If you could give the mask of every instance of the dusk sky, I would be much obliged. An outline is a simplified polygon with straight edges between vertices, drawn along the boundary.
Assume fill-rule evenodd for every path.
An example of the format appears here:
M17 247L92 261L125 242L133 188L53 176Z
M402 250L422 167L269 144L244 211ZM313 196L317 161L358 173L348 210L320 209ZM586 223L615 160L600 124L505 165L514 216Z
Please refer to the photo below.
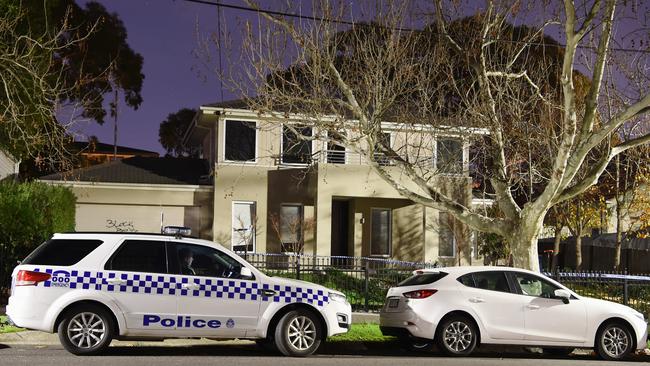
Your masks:
M221 87L215 73L207 69L193 53L197 48L197 23L200 35L204 37L217 29L217 7L180 0L96 0L105 6L109 12L118 14L127 29L128 42L132 49L144 57L143 72L145 76L142 93L143 101L138 110L132 110L121 103L118 125L118 145L151 150L164 154L164 150L158 141L158 127L167 115L185 107L197 108L202 104L221 101ZM94 121L83 122L78 125L76 139L85 141L88 136L95 135L103 142L113 143L113 119L108 117L102 127ZM237 42L237 32L243 20L250 20L255 27L259 18L253 13L233 9L221 8L222 16L232 36L234 46ZM275 1L266 0L259 3L267 9L280 10ZM225 4L246 5L242 0L219 0ZM296 13L302 4L310 8L310 1L296 0ZM224 90L222 99L226 100L240 97ZM561 40L558 30L550 34ZM640 7L648 14L648 4ZM224 69L229 59L223 56ZM76 0L83 6L88 0ZM105 99L108 103L113 98L108 94Z
M117 13L123 22L128 32L128 43L134 51L140 53L144 59L143 72L145 76L142 93L143 102L138 110L133 110L121 104L118 125L118 144L138 148L156 151L164 155L164 150L158 141L158 127L168 114L184 107L197 108L200 104L214 102L220 99L220 86L215 74L211 74L200 66L200 62L191 53L197 47L196 26L197 20L205 32L216 28L217 11L216 7L191 3L179 0L99 0L109 11ZM79 126L81 133L87 136L96 135L102 142L113 143L113 120L107 117L106 122L101 126L94 121L84 122ZM225 12L233 12L224 10L225 18L233 19L235 14ZM229 99L234 97L224 90L224 98ZM87 1L78 1L82 5ZM77 139L85 139L81 135Z

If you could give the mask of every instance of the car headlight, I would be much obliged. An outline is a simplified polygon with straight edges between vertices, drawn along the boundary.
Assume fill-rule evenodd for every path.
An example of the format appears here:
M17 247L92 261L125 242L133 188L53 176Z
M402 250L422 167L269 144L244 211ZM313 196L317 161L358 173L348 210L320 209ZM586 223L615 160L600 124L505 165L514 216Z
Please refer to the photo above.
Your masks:
M328 296L330 300L338 302L346 303L347 301L347 299L345 295L339 293L329 292Z

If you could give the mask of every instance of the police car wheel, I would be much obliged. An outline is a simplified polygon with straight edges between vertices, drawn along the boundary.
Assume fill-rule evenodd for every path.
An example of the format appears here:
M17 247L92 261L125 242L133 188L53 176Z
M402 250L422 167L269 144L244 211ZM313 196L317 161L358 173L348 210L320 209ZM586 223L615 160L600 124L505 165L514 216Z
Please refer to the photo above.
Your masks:
M313 354L318 348L321 342L321 327L319 319L310 311L301 309L290 311L281 318L275 331L275 344L279 351L286 356L303 357Z
M93 355L98 354L105 350L111 342L114 329L113 328L112 318L105 309L94 305L83 305L72 309L65 314L58 328L58 334L61 343L66 350L76 355Z

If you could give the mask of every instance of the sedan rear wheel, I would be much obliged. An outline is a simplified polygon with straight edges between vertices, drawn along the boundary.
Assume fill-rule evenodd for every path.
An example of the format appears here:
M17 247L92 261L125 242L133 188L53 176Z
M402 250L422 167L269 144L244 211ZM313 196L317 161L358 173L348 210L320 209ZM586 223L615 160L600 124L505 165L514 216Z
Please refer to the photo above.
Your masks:
M463 356L468 355L477 347L477 339L478 333L476 327L472 321L465 317L461 316L451 316L444 321L438 328L438 333L436 337L439 349L445 354L455 356Z
M633 339L628 326L619 322L613 322L603 326L598 335L596 349L600 357L606 360L620 360L626 357L633 349Z

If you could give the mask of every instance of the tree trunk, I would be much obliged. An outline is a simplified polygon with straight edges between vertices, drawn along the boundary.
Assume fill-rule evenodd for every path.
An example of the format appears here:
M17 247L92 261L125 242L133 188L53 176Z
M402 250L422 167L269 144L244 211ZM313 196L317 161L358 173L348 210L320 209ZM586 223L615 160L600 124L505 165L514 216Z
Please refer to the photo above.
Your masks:
M576 270L581 270L582 268L582 247L581 249L582 241L582 237L579 233L576 237Z
M560 249L561 237L562 226L556 226L555 228L555 232L554 245L551 266L550 270L553 272L557 269L559 253Z
M541 230L543 221L545 214L537 215L531 212L524 211L519 222L514 225L514 229L506 240L510 247L513 261L513 266L539 272L540 270L538 248L538 237Z
M620 270L621 255L622 241L623 232L622 221L622 202L617 197L616 204L616 221L617 219L616 228L616 240L614 258L614 270Z

